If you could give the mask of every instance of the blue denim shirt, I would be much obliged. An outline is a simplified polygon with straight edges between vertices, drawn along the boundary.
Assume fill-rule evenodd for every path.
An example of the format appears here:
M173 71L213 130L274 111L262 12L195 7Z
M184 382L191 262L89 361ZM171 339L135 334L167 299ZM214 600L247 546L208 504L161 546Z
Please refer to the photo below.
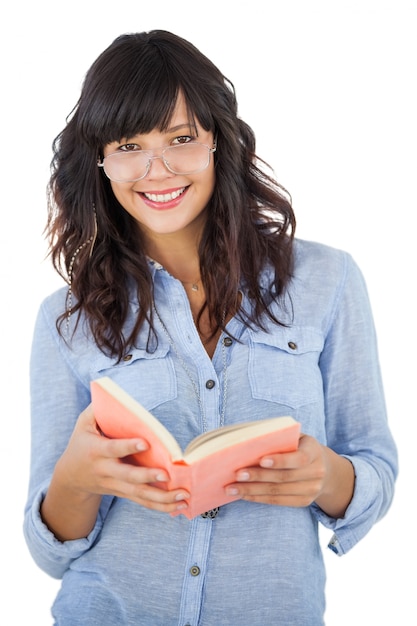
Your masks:
M136 346L119 364L98 350L81 320L70 346L57 334L55 323L64 306L66 289L53 293L41 306L34 334L31 365L32 439L31 477L24 526L27 543L37 564L50 575L63 580L52 611L58 626L89 625L185 626L242 625L318 626L323 624L325 572L318 537L319 522L332 531L329 547L340 556L352 548L386 512L391 502L397 469L396 449L388 427L372 316L363 276L349 254L318 244L298 240L295 245L295 273L284 302L271 305L278 317L289 323L286 327L267 322L265 330L249 329L235 316L227 326L235 340L224 349L221 339L211 360L198 338L186 294L180 282L155 263L151 263L157 309L178 349L176 354L163 331L159 333L157 350L146 352L147 328L143 329ZM89 382L98 376L109 375L153 413L170 430L183 447L203 430L201 411L189 374L198 386L208 428L216 428L223 412L226 424L288 413L301 422L303 430L353 462L356 478L354 497L343 519L331 519L316 506L291 508L239 501L223 506L215 519L175 517L144 508L125 499L104 496L95 526L87 538L60 543L41 521L39 509L56 462L64 450L78 416L90 401ZM139 308L136 298L132 296L128 326L132 324ZM227 395L223 411L224 355L227 363ZM250 307L245 292L242 306ZM261 280L269 283L267 269Z

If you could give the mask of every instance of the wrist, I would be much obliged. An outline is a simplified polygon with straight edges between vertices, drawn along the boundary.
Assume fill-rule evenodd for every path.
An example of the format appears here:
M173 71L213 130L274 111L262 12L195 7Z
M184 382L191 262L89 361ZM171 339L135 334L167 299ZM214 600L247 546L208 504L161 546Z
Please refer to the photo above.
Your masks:
M335 518L343 518L350 503L353 496L355 480L354 469L352 463L346 458L339 455L329 448L323 445L324 460L326 469L325 474L325 478L322 491L315 502L328 516Z

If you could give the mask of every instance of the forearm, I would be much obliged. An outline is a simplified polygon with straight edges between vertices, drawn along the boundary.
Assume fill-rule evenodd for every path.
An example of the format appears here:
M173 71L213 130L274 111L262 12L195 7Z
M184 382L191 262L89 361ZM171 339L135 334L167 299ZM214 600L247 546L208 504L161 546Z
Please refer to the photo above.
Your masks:
M315 501L318 506L329 516L335 518L343 518L353 496L354 491L355 479L354 468L349 460L337 454L328 447L323 446L323 453L325 458L326 472L326 477L323 489L320 495Z
M73 489L66 480L58 462L50 485L41 507L41 517L46 525L60 542L87 537L94 527L101 501L101 495L87 493Z

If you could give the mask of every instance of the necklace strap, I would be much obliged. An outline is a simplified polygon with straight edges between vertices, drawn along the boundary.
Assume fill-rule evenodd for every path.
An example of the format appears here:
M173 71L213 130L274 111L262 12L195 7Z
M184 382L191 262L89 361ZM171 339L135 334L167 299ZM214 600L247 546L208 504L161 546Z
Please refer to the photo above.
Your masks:
M194 291L199 291L199 286L201 283L202 282L201 279L198 279L192 282L180 281L181 283L184 287L192 285L191 286L191 290Z

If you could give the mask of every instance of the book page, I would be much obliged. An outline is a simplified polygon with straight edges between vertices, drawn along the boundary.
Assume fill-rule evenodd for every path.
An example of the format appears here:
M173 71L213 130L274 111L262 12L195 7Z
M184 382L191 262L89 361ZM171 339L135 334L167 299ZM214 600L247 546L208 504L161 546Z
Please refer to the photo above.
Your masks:
M184 453L184 459L187 463L191 463L195 460L223 448L228 447L249 439L269 433L287 429L297 424L293 418L288 416L281 416L283 417L272 418L256 421L240 423L212 430L202 434L190 442Z

